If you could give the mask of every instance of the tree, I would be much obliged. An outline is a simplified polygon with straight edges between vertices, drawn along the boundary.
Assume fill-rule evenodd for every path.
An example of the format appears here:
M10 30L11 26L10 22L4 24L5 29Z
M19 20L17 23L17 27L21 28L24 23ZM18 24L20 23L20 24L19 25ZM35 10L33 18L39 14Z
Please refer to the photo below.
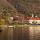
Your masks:
M5 20L1 18L0 21L0 25L5 25Z

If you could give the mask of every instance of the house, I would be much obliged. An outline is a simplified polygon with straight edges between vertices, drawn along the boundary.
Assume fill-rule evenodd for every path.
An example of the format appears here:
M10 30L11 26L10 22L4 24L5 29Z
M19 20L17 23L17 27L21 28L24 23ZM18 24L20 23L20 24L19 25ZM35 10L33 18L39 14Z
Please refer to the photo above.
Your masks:
M8 20L9 24L13 23L13 17L9 17Z
M17 22L18 23L23 23L24 16L23 18L23 16L13 16L13 21Z
M35 24L40 24L40 17L37 17L37 15L34 17L33 13L32 16L21 16L15 15L17 16L13 15L15 16L9 18L9 23L14 23L12 22L20 23L24 23Z
M31 24L40 24L40 17L35 16L34 18L32 14L32 17L30 17L29 22Z
M34 17L36 18L30 18L29 21L30 24L40 24L40 18L36 17L38 18Z

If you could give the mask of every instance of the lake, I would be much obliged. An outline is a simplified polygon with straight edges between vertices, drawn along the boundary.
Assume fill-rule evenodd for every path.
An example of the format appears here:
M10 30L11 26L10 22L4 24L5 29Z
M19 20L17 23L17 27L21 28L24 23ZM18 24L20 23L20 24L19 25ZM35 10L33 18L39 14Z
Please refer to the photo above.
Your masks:
M17 27L13 28L15 27L11 27L1 28L3 29L0 33L0 40L40 40L40 25L29 25L29 26Z

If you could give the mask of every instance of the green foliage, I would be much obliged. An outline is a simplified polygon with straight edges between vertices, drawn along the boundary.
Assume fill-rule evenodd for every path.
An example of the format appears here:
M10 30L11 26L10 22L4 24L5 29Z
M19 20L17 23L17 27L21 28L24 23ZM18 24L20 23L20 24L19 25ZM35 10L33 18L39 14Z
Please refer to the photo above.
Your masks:
M0 25L5 25L5 20L4 19L0 19Z

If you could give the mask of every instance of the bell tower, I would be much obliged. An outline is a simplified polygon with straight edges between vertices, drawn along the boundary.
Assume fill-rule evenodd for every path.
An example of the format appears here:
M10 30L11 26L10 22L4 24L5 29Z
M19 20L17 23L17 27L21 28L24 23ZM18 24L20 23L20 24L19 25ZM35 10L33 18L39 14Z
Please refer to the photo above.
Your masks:
M34 17L34 14L32 12L32 17Z

